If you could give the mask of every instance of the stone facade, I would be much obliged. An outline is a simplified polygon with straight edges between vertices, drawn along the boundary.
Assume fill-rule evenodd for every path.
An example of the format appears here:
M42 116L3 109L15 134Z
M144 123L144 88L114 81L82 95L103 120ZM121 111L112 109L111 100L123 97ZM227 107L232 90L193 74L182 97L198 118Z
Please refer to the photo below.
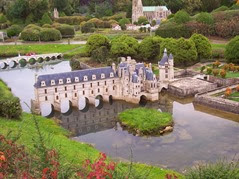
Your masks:
M152 22L152 20L160 21L164 19L167 19L167 16L171 14L171 12L172 11L168 10L166 6L143 6L142 1L140 0L133 0L132 5L132 23L137 22L139 17L142 16L144 16L149 20L147 21Z
M36 77L36 82L34 86L35 88L36 104L40 104L47 103L57 107L61 106L62 103L69 103L79 108L81 101L95 104L95 100L98 99L105 101L110 101L111 99L122 100L132 103L138 103L143 98L152 101L158 100L160 90L164 87L168 85L169 81L173 79L173 58L171 54L169 58L165 49L164 58L159 62L160 74L159 80L153 72L151 63L147 66L143 63L138 63L130 57L125 58L121 57L121 63L117 66L113 63L111 67L95 68L70 72L57 74L43 75Z

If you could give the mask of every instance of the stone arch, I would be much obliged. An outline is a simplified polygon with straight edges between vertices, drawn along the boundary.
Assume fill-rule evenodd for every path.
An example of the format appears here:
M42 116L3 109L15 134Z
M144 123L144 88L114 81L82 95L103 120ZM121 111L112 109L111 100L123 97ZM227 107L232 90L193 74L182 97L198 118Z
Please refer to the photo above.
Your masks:
M89 99L86 97L83 96L79 98L78 101L78 109L83 112L87 112L89 108Z
M112 105L113 103L113 96L111 94L109 97L109 104Z
M70 112L72 104L72 102L70 100L66 98L67 99L62 99L60 103L61 112L62 114L66 114Z
M57 59L61 59L63 57L61 55L57 55Z
M50 61L50 57L47 56L45 59L45 61Z
M24 67L28 64L27 63L26 59L22 58L24 59L20 59L19 62L20 67Z
M52 56L51 59L51 60L55 60L56 58L56 56Z
M11 68L15 68L18 64L15 60L12 60L9 64L10 69Z
M41 57L39 57L37 60L38 63L41 63L45 60Z
M97 95L95 98L95 107L98 109L102 109L103 107L103 96L101 95Z
M0 65L1 70L2 69L6 69L8 65L6 62L2 62Z
M52 103L48 102L47 103L45 102L43 103L41 103L40 106L41 115L45 117L50 117L54 115L54 105Z
M140 98L139 105L141 106L145 106L147 103L147 97L145 95L141 95Z
M36 63L36 59L34 58L30 58L28 62L30 65L34 65Z

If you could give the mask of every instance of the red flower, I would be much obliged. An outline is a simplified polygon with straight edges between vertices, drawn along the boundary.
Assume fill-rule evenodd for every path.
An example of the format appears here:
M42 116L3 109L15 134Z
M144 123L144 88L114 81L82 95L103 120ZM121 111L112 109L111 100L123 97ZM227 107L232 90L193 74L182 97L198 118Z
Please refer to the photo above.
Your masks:
M55 169L55 171L53 171L52 170L51 175L53 179L57 179L58 175L58 173Z
M44 168L42 172L45 176L50 169L48 168Z

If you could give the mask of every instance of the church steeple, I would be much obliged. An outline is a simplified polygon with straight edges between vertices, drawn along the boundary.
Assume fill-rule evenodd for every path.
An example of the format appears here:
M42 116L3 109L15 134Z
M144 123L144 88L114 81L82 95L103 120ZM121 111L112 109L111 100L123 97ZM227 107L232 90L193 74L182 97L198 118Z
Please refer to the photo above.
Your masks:
M133 0L132 3L132 23L137 22L139 17L142 16L143 16L143 7L142 0Z

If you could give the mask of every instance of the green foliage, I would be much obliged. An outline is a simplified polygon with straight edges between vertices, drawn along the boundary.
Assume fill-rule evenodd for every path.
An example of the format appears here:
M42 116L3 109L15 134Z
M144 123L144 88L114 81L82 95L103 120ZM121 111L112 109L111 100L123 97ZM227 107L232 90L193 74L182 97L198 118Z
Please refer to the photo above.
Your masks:
M29 61L30 66L31 65L34 65L36 62L37 61L33 58L32 57Z
M111 45L111 53L114 57L127 56L133 56L137 55L139 45L137 40L135 38L125 35L121 35L123 36L119 36L112 40Z
M229 10L230 9L226 6L222 6L214 10L213 11L213 12L217 12Z
M237 36L232 39L230 41L227 45L226 47L225 56L228 62L237 63L239 63L239 36Z
M22 111L19 98L13 96L5 83L1 80L0 81L0 116L9 119L19 119L21 115Z
M152 20L151 25L152 26L154 27L156 24L156 20Z
M137 108L133 109L129 109L120 113L119 115L119 119L122 123L124 125L135 131L140 131L140 133L145 134L153 134L158 133L167 126L172 125L173 123L172 115L168 113L159 112L159 111L155 109L141 108Z
M104 63L107 62L107 61L109 57L109 50L106 46L102 46L92 51L91 56L92 60L96 61L100 63Z
M88 21L86 22L91 23L93 23L96 29L97 28L103 28L104 26L104 21L101 20L97 18L93 18Z
M86 45L87 52L91 55L92 55L92 52L97 49L103 46L104 46L108 49L110 49L110 42L108 38L106 36L98 34L93 34L95 35L91 35L88 39Z
M26 25L34 23L35 19L34 21L34 17L33 13L30 13L27 17L25 21L25 23Z
M7 29L7 33L8 37L10 37L19 36L20 32L21 34L22 28L18 25L13 25Z
M40 34L41 28L39 26L33 25L29 24L31 25L26 26L22 32L21 33L21 39L25 41L39 41L40 39Z
M203 66L200 68L200 72L203 73L203 72L206 68L207 67Z
M53 29L47 28L43 28L40 33L40 40L43 41L56 41L61 40L62 37L60 31L52 28Z
M45 24L41 27L44 28L51 28L53 27L49 24Z
M196 21L199 22L203 23L211 25L209 24L213 24L213 19L212 15L206 12L201 12L201 14L200 12L196 18Z
M0 24L6 23L7 21L7 19L5 15L4 14L0 14Z
M223 179L234 178L238 178L239 176L239 162L237 161L230 161L232 162L224 161L219 161L216 163L212 163L200 165L189 170L186 174L186 178L200 179L205 178L212 178L210 179L218 178Z
M168 19L170 19L174 17L174 14L170 14L167 18Z
M95 27L93 23L87 22L82 22L81 25L81 32L84 33L91 33L95 31Z
M130 20L127 18L123 18L119 20L119 24L123 30L122 26L123 27L125 27L126 24L130 24Z
M42 17L40 21L41 25L48 24L52 24L52 20L49 16L48 13L45 13Z
M81 24L83 21L87 21L87 18L83 16L63 16L65 17L61 17L57 19L55 19L55 21L62 24L77 25Z
M63 38L66 37L67 38L71 38L75 36L75 32L74 27L71 26L66 24L62 24L64 25L61 25L55 28L58 30L59 30Z
M153 60L157 57L159 56L160 52L160 45L163 40L162 38L156 36L154 37L148 37L143 40L139 45L139 54L141 58L149 60Z
M207 68L207 73L208 75L212 74L212 70L214 70L210 67Z
M70 61L70 65L72 70L74 71L75 70L81 70L82 69L81 66L80 60L78 60L74 58L73 57Z
M210 41L204 36L200 34L193 34L190 39L194 42L197 50L198 57L199 61L201 59L209 59L211 57L212 53L212 49Z
M186 11L182 10L178 11L174 16L174 21L179 24L182 24L187 22L190 21L190 16Z
M163 25L158 28L155 33L155 35L162 36L160 37L166 38L170 38L170 37L174 38L178 38L182 37L189 38L191 34L189 30L185 25L181 24L172 23L168 23L168 24Z
M148 20L145 16L140 16L138 19L138 24L143 24L149 21Z

